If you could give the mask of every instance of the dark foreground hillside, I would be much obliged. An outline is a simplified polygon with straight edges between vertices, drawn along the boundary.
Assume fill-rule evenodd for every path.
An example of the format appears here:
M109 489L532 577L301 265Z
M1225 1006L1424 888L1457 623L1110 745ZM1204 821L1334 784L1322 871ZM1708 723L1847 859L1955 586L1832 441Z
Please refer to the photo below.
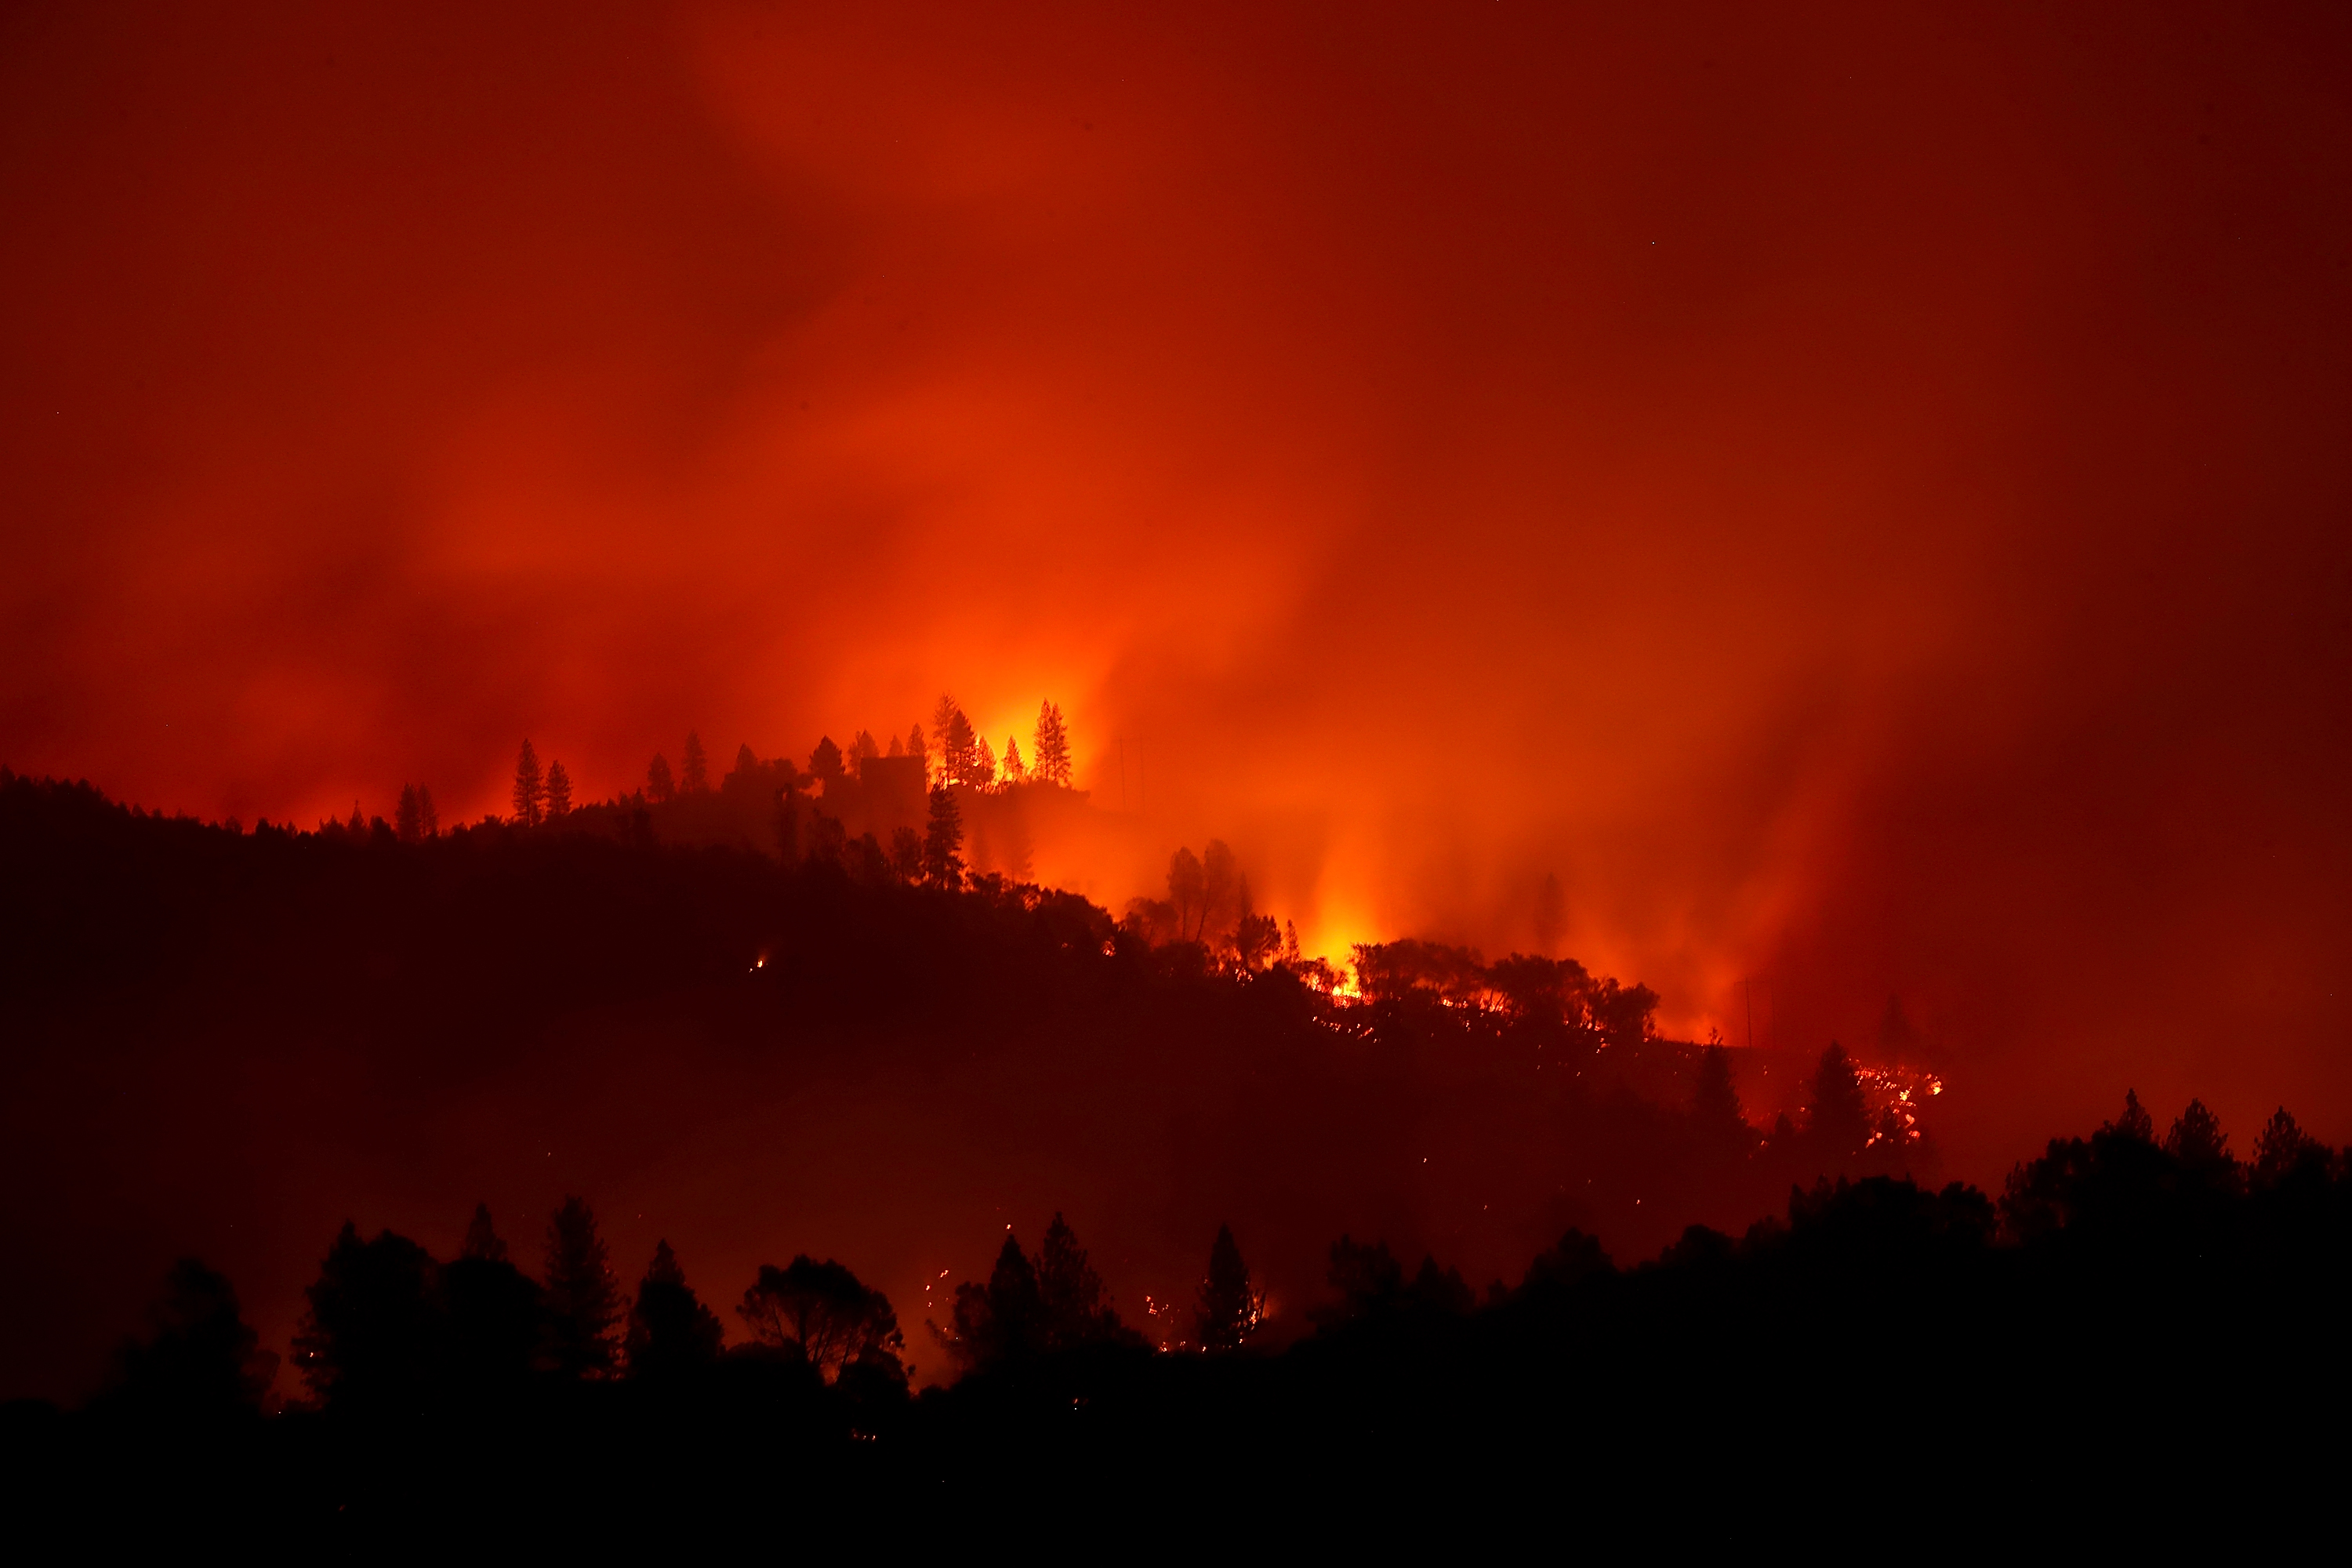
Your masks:
M1404 943L1365 968L1375 995L1351 1004L1326 995L1313 965L1228 966L1198 943L1159 942L1075 897L986 879L960 889L909 884L853 858L666 845L660 815L593 832L481 826L408 845L385 833L244 831L135 814L83 787L0 777L0 1043L11 1090L0 1104L0 1394L80 1399L172 1259L198 1255L234 1278L266 1344L286 1350L323 1243L344 1222L404 1230L450 1257L478 1201L517 1236L534 1236L566 1193L593 1198L619 1266L632 1273L665 1237L700 1279L735 1282L800 1251L845 1259L899 1306L919 1382L948 1370L921 1322L940 1313L941 1280L985 1268L995 1237L1066 1210L1128 1314L1190 1296L1211 1237L1230 1223L1270 1298L1272 1336L1297 1335L1324 1292L1324 1249L1343 1231L1441 1257L1483 1288L1575 1226L1628 1257L1651 1253L1693 1219L1741 1226L1819 1174L1905 1169L1917 1152L1877 1141L1860 1107L1769 1136L1743 1121L1727 1079L1694 1075L1692 1049L1647 1037L1642 993L1542 959L1495 963Z
M2263 1531L2327 1500L2343 1462L2352 1173L2282 1112L2241 1152L2195 1103L2164 1131L2139 1108L2017 1170L1999 1196L1913 1179L1919 1148L1831 1051L1801 1126L1750 1127L1716 1054L1673 1047L1578 999L1631 994L1568 965L1400 945L1362 956L1369 996L1337 1000L1284 964L1236 972L1197 945L1153 942L1080 900L1034 889L914 887L822 860L487 828L425 843L215 828L126 813L85 789L0 778L0 1005L9 1082L0 1205L6 1394L0 1454L14 1522L295 1553L690 1542L713 1532L771 1548L986 1540L1084 1520L1112 1546L1359 1546L1421 1528L1463 1542L1507 1521L1571 1548L1784 1540L1840 1553Z
M2323 1523L2341 1486L2352 1185L2334 1155L2274 1127L2252 1168L2126 1120L2021 1170L1999 1205L1958 1184L1935 1194L1888 1177L1823 1185L1739 1238L1695 1228L1655 1261L1626 1269L1573 1232L1486 1300L1431 1265L1409 1273L1379 1246L1335 1245L1319 1330L1284 1352L1154 1352L1108 1323L1060 1314L1017 1248L964 1292L973 1370L956 1385L912 1395L885 1352L826 1365L824 1336L723 1353L696 1342L691 1292L639 1291L626 1366L583 1382L545 1363L488 1362L457 1272L372 1275L373 1316L316 1292L326 1405L265 1417L253 1406L232 1305L184 1279L177 1312L127 1353L111 1392L77 1415L22 1405L0 1413L20 1520L79 1520L85 1539L148 1531L307 1552L482 1542L691 1545L719 1534L750 1547L889 1550L1041 1529L1118 1530L1135 1547L1358 1547L1423 1531L1461 1547L1500 1529L1550 1531L1556 1549L1737 1545L1785 1538L1830 1555L2172 1546ZM405 1243L340 1243L383 1262Z

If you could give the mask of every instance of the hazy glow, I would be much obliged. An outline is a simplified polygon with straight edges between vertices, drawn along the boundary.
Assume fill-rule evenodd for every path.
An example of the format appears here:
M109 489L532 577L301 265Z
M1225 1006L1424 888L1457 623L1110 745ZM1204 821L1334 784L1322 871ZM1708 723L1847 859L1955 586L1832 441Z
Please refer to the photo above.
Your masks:
M1050 695L1070 716L1085 787L1122 820L1038 871L1113 903L1154 886L1171 848L1221 836L1311 952L1403 933L1523 948L1545 872L1567 889L1562 952L1661 990L1669 1029L1744 1039L1752 979L1778 1042L1870 1041L1890 992L1969 1096L1951 1136L1988 1170L2042 1131L2105 1113L2125 1080L2169 1103L2200 1091L2242 1127L2286 1099L2326 1137L2352 1133L2339 1001L2352 921L2341 776L2347 492L2346 20L2323 8L2048 17L1856 5L1810 15L1183 6L1161 13L715 4L677 8L166 12L127 32L97 12L26 9L6 23L0 461L0 759L169 807L309 820L428 782L447 821L496 808L520 735L599 796L698 729L715 760L903 732L952 690L999 752Z

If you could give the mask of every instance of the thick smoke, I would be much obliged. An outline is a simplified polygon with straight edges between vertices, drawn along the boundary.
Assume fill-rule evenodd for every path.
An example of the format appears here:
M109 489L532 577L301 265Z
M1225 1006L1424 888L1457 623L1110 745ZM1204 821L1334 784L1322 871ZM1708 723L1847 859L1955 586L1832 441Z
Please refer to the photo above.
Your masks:
M1074 877L1115 904L1177 844L1220 835L1314 947L1412 931L1503 951L1534 945L1537 887L1559 879L1566 951L1662 991L1670 1028L1741 1040L1754 997L1779 1042L1870 1046L1892 994L1951 1080L1960 1168L1987 1171L2136 1082L2159 1102L2204 1092L2239 1126L2288 1099L2328 1138L2352 1132L2336 996L2345 974L2346 279L2345 22L2321 7L2138 9L2104 20L1853 7L1812 16L1182 8L1149 20L1075 5L1003 14L754 6L320 15L303 6L119 18L74 7L19 8L4 24L6 230L0 757L169 808L312 819L427 780L449 816L493 810L520 735L603 795L697 727L721 757L906 728L948 687L998 743L1053 695L1079 731L1083 785L1144 819L1132 853Z

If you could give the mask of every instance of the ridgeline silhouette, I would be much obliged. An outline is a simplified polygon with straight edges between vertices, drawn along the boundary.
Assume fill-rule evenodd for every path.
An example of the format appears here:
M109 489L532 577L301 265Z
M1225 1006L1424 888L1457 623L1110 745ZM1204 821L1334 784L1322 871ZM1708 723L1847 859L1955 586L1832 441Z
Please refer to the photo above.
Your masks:
M1031 1254L1007 1228L992 1268L925 1326L961 1376L917 1394L895 1305L848 1262L796 1252L707 1301L666 1238L630 1284L581 1197L555 1208L527 1270L480 1206L451 1258L393 1231L319 1226L289 1369L276 1370L227 1279L192 1258L172 1265L148 1325L115 1350L105 1390L80 1406L7 1405L4 1462L52 1507L350 1544L554 1510L564 1531L663 1531L688 1497L699 1520L750 1521L819 1500L949 1521L1042 1479L1100 1498L1204 1497L1203 1509L1391 1505L1443 1476L1525 1500L1570 1476L1586 1506L1672 1505L1680 1529L1726 1538L1829 1465L1851 1521L1967 1489L1974 1528L2050 1502L2028 1488L1983 1501L1985 1453L2063 1446L2072 1501L2179 1500L2219 1476L2289 1487L2335 1453L2289 1436L2343 1391L2352 1172L2281 1110L2242 1161L2195 1102L2161 1135L2137 1100L2088 1138L2055 1140L1995 1197L1937 1181L1919 1108L1832 1044L1794 1117L1751 1125L1727 1049L1659 1039L1651 994L1559 959L1402 942L1357 949L1352 980L1264 931L1223 847L1175 858L1168 893L1120 919L1071 894L945 869L937 816L908 854L854 855L814 811L758 849L667 842L635 804L432 833L421 787L399 826L241 832L114 806L89 787L0 775L0 867L8 880L0 999L20 1090L5 1107L13 1360L18 1381L124 1319L166 1268L130 1242L156 1204L235 1206L232 1163L306 1124L387 1161L449 1116L515 1112L506 1083L565 1093L612 1066L615 1106L657 1092L677 1128L712 1124L756 1083L953 1086L960 1172L1043 1145L1076 1191L1120 1191L1124 1226L1180 1238L1186 1297L1132 1323L1061 1215ZM879 1183L898 1157L869 1146L843 1174ZM712 795L694 743L677 799ZM581 1034L611 1019L619 1043L591 1058ZM272 1193L299 1188L299 1164L267 1168ZM1478 1264L1519 1239L1507 1279ZM328 1063L361 1088L317 1089Z
M1076 1235L1057 1214L1034 1259L1008 1232L988 1279L957 1286L951 1325L932 1324L963 1373L953 1386L910 1393L892 1305L836 1260L761 1267L739 1310L751 1336L730 1348L666 1241L625 1304L604 1264L593 1213L576 1196L552 1220L537 1280L510 1264L484 1208L448 1263L403 1236L341 1230L311 1286L297 1359L308 1400L267 1404L270 1369L226 1279L193 1259L173 1267L148 1329L121 1347L108 1389L75 1415L23 1404L5 1408L6 1460L59 1509L129 1483L131 1517L256 1529L238 1475L272 1475L268 1529L329 1545L416 1539L542 1513L584 1537L698 1527L752 1530L777 1507L880 1509L945 1528L1011 1486L1048 1481L1092 1502L1182 1495L1197 1519L1374 1502L1408 1520L1411 1495L1495 1497L1498 1513L1543 1511L1531 1482L1612 1509L1672 1503L1677 1532L1734 1541L1764 1505L1829 1465L1845 1494L1841 1526L1912 1523L1967 1489L1968 1509L1937 1519L1942 1541L2160 1503L2175 1533L2256 1490L2330 1485L2337 1446L2310 1427L2347 1388L2342 1309L2352 1277L2352 1167L2279 1110L2242 1163L2205 1107L2192 1101L2160 1142L2135 1095L2116 1121L2017 1167L1998 1201L1958 1183L1935 1191L1893 1176L1818 1182L1738 1237L1695 1226L1651 1261L1625 1268L1577 1229L1481 1292L1428 1257L1410 1277L1384 1243L1334 1242L1309 1334L1278 1353L1250 1348L1265 1308L1230 1226L1208 1247L1192 1344L1159 1350L1123 1323ZM1964 1482L1994 1450L2063 1442L2067 1471L2056 1497Z

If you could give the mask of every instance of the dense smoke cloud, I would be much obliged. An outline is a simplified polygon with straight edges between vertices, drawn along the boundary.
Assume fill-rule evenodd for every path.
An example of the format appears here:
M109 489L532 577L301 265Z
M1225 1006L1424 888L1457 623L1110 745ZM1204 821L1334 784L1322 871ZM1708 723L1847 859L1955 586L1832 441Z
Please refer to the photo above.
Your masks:
M1662 991L1670 1028L1781 1039L1867 1045L1892 994L1950 1076L1963 1169L2103 1110L2128 1080L2166 1104L2202 1091L2241 1127L2284 1098L2331 1138L2352 1133L2338 1000L2351 922L2344 807L2347 216L2346 24L2321 6L2139 8L2100 20L1951 10L1568 16L1543 7L940 11L749 6L142 14L20 6L5 21L5 424L0 757L166 807L310 819L427 779L449 815L491 810L521 734L604 795L697 726L720 757L905 728L947 687L998 743L1053 695L1078 730L1082 784L1147 819L1129 860L1076 878L1116 903L1175 845L1220 835L1314 946L1408 932L1519 948L1548 872L1566 889L1565 950Z

